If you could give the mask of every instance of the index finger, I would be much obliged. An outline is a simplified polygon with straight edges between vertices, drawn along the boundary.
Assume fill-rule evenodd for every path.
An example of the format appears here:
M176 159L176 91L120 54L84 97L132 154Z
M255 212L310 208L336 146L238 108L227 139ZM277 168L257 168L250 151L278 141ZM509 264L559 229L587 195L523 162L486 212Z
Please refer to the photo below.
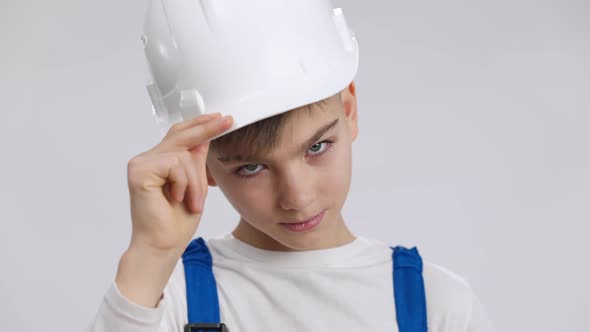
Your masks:
M185 129L177 133L177 134L170 138L172 145L178 148L185 149L190 149L200 144L208 142L209 140L218 135L231 128L233 124L233 117L230 115L219 118L211 119L211 120Z
M181 131L187 128L197 125L202 124L217 118L221 117L221 113L217 112L216 113L204 114L185 121L179 123L175 126L176 131Z

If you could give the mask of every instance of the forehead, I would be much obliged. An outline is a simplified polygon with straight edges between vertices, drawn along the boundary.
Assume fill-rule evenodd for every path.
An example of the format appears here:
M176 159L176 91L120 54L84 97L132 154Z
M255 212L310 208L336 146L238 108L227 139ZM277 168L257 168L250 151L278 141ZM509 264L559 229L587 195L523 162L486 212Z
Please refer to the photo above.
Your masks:
M317 131L330 122L338 118L339 112L337 112L338 109L335 104L327 103L323 105L319 104L309 105L289 112L289 114L278 136L278 146L285 147L298 143L302 140L306 140Z
M239 162L259 162L282 158L283 156L299 154L302 148L304 152L319 139L323 133L336 129L339 125L340 110L341 106L338 99L329 98L323 102L309 105L284 113L278 121L268 121L263 124L256 124L226 141L221 149L215 149L216 159L225 164Z

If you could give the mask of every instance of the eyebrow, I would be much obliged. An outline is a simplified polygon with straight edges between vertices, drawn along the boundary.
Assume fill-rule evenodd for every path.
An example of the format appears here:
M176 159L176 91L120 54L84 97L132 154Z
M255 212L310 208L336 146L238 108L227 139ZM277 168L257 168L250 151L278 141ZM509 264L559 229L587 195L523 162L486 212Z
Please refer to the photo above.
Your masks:
M323 126L309 139L301 146L301 150L305 151L318 140L328 131L333 128L338 124L339 119L338 118ZM221 162L225 164L228 163L238 161L251 161L263 159L261 156L251 156L243 157L239 155L234 156L223 156L216 158Z

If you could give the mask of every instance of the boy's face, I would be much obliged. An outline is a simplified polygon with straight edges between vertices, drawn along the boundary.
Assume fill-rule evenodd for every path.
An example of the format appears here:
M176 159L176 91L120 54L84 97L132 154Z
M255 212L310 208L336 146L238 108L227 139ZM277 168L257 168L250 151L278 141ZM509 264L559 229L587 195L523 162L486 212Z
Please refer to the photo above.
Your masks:
M282 134L276 148L259 160L232 161L230 156L222 155L210 149L207 162L209 185L217 185L242 218L232 234L238 239L260 249L289 251L321 249L338 246L348 243L354 239L344 222L341 211L349 190L351 175L351 146L358 133L355 85L351 83L341 94L328 99L322 110L314 105L312 111L302 108L291 111L282 130ZM295 231L283 225L309 219L319 214L323 215L320 222L314 228L304 231Z

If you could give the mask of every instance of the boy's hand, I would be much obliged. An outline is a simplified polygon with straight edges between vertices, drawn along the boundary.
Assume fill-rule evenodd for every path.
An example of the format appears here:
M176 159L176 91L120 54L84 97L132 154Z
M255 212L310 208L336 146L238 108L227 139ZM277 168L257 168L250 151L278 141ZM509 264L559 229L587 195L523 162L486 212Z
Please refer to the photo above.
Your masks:
M233 119L229 116L222 118L220 114L211 114L184 121L173 126L162 141L155 147L131 159L128 164L128 179L132 224L132 236L129 248L122 256L116 278L116 283L123 295L133 302L147 306L154 306L160 297L177 261L194 235L201 219L208 187L206 172L206 162L210 139L232 127Z
M131 159L128 164L128 182L130 197L132 224L133 228L131 245L147 247L154 251L184 250L195 233L201 217L208 188L206 172L206 162L210 139L220 134L231 127L232 121L231 117L222 117L218 114L202 116L173 125L162 142L150 150Z

